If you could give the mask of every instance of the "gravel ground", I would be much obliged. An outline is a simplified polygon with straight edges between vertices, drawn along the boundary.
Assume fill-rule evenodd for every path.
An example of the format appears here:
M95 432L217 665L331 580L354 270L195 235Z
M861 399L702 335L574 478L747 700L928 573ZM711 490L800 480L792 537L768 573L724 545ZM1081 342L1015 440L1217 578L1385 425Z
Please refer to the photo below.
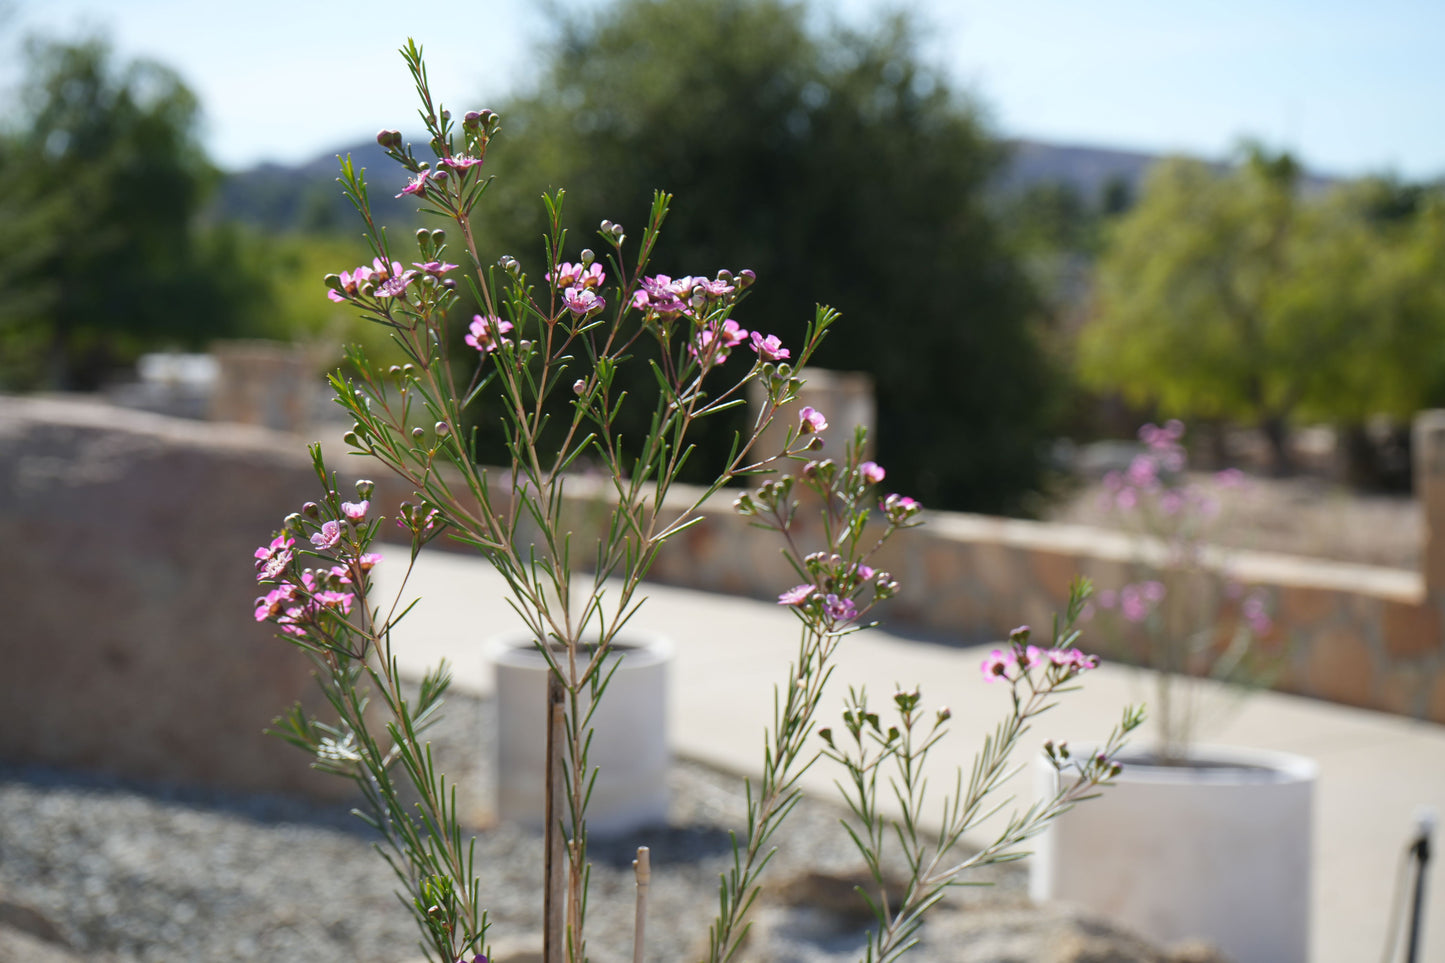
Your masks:
M370 830L342 809L289 800L136 784L103 777L0 765L0 906L26 906L54 925L61 942L88 961L345 961L397 963L421 958L412 921L395 896L391 872L373 849ZM697 956L716 905L718 877L730 860L729 830L742 827L745 803L741 781L696 764L680 761L673 769L671 824L630 839L594 844L588 943L598 963L630 957L633 880L630 865L637 844L651 846L654 874L650 900L648 959L674 961ZM487 825L484 808L490 776L485 701L454 695L432 739L439 759L447 760L478 823L477 857L494 940L540 931L540 836L505 825ZM792 902L815 903L819 893L805 872L853 869L860 865L837 821L841 811L830 802L808 799L799 807L780 835L780 853L767 878ZM746 959L824 961L858 959L859 934L820 924L815 910L791 910L774 901L759 910L759 929L774 933L766 947L759 936L742 956ZM964 901L1020 905L1023 879L1015 864L986 871L995 887L965 888L943 909L955 914ZM910 960L959 959L954 950L923 947Z

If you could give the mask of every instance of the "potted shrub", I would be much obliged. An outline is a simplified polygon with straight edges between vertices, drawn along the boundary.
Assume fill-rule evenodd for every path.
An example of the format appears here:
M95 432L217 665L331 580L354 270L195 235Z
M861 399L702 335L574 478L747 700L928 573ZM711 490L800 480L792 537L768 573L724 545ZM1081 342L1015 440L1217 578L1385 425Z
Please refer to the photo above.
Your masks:
M1139 432L1145 448L1125 471L1105 477L1106 497L1144 540L1130 583L1097 592L1091 608L1126 660L1153 670L1154 697L1149 704L1154 743L1124 752L1118 787L1096 803L1064 815L1041 836L1031 868L1030 894L1037 900L1067 900L1108 915L1159 941L1205 938L1242 963L1307 960L1309 931L1312 803L1317 767L1311 760L1286 754L1203 745L1194 740L1204 701L1200 679L1257 684L1270 673L1270 660L1261 654L1256 640L1271 631L1267 597L1259 590L1246 590L1225 577L1208 535L1219 506L1211 493L1185 476L1184 426L1173 420L1162 427L1147 425ZM1036 780L1040 793L1054 792L1053 758L1069 749L1048 745ZM1226 470L1216 480L1227 488L1243 484L1238 472Z
M588 802L598 769L592 751L592 716L608 697L622 635L660 544L698 520L703 500L744 477L757 484L736 497L736 511L779 538L798 579L777 600L799 620L797 658L777 691L774 722L763 734L761 778L749 787L747 822L723 879L706 957L719 963L736 955L779 828L797 800L801 772L823 754L842 765L855 841L877 887L869 892L879 924L865 951L869 960L893 959L906 950L927 908L969 868L1017 855L1018 845L1118 773L1114 757L1141 717L1129 711L1099 753L1057 766L1065 774L1051 798L1019 814L979 853L960 855L957 841L996 807L987 800L1010 772L1009 757L1028 725L1094 664L1073 646L1088 587L1080 585L1043 651L1016 639L998 658L1014 699L966 780L960 775L939 840L919 836L922 761L947 729L948 710L925 711L918 691L897 691L881 713L861 690L849 694L838 733L815 723L834 652L900 585L870 564L883 543L922 520L916 501L879 490L887 472L866 457L860 430L837 459L811 457L828 425L826 414L804 406L783 434L780 450L758 452L758 439L802 385L793 368L809 359L837 316L821 306L801 346L739 326L752 271L675 278L655 272L649 262L671 198L657 194L637 245L611 220L599 225L603 258L584 248L570 262L560 191L546 198L550 224L540 278L511 256L482 256L470 227L485 189L484 160L501 122L491 111L468 112L459 122L432 97L419 47L403 49L430 138L425 160L393 130L377 139L408 176L396 185L449 225L415 234L416 253L403 256L372 219L365 179L348 161L342 164L342 184L365 222L374 262L327 278L331 298L386 327L407 361L379 368L358 348L349 353L351 374L331 377L338 402L356 422L344 440L413 490L396 514L413 562L429 541L444 536L475 550L501 573L547 672L534 717L547 751L541 807L545 960L586 960ZM485 959L489 927L480 885L443 768L424 738L449 684L445 665L427 674L415 698L405 696L390 636L410 605L371 596L371 573L378 564L409 564L372 551L382 525L368 479L346 488L316 445L311 450L320 489L255 555L260 597L254 615L311 657L335 718L316 720L297 708L278 720L276 732L312 756L317 767L352 781L422 934L428 957L443 962ZM674 485L701 422L735 407L754 382L764 398L708 484L686 496ZM602 521L585 540L567 518L569 471L584 457L600 467L609 493ZM883 851L897 845L911 870L900 897L884 898ZM639 851L635 959L642 959L648 870L645 849ZM504 424L505 445L482 451L468 425L479 415ZM619 415L633 405L644 408L643 432L628 434ZM650 393L620 375L630 365L643 367ZM902 812L892 815L879 803L879 781ZM478 307L457 315L463 289Z

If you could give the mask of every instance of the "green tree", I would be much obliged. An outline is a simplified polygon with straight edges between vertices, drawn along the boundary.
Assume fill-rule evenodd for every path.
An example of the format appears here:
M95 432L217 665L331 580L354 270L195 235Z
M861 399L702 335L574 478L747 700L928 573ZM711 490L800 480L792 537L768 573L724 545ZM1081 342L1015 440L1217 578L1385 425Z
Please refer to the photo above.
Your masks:
M1402 212L1398 203L1384 203L1377 186L1344 187L1322 196L1301 196L1297 165L1286 155L1270 156L1256 149L1235 169L1224 172L1194 161L1174 160L1161 164L1151 175L1139 204L1118 223L1098 269L1099 314L1083 332L1080 349L1081 376L1094 388L1122 391L1132 402L1158 404L1164 413L1203 419L1235 419L1260 425L1271 443L1277 468L1288 469L1287 430L1291 417L1304 416L1352 427L1374 413L1407 416L1424 404L1444 370L1445 316L1440 309L1439 256L1428 238L1436 215L1423 201Z
M236 328L246 313L252 289L225 261L236 243L223 232L203 233L196 218L216 176L197 141L198 101L171 70L146 60L119 65L103 40L72 43L32 40L26 45L26 73L18 112L0 150L0 173L8 184L0 230L0 264L19 296L0 303L0 338L11 384L41 383L60 388L93 388L111 367L156 342L193 345Z
M915 28L899 17L870 32L813 29L805 6L783 0L623 0L589 16L566 20L546 57L536 92L502 108L506 140L488 157L495 173L511 183L478 230L491 251L531 257L544 227L539 195L550 185L568 188L569 255L597 243L593 231L603 217L639 229L655 188L677 195L655 264L674 275L751 267L761 279L740 321L796 345L816 299L841 309L844 320L815 360L822 366L874 374L880 407L879 454L897 485L935 505L993 510L1010 508L1038 481L1038 452L1050 379L1030 326L1038 301L984 204L984 187L1002 156L969 102L950 91L938 73L918 60Z

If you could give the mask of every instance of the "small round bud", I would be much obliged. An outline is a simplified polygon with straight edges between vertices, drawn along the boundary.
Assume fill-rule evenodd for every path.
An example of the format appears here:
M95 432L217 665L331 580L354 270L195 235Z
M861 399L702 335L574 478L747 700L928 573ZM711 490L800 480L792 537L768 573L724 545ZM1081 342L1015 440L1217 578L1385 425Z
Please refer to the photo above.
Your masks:
M437 435L441 437L445 437L449 435L451 431L450 426L442 421L437 421L434 426L434 430Z
M429 243L431 236L430 231L424 228L416 230L415 237L418 244L424 247Z
M394 149L400 147L402 139L399 131L384 129L377 134L376 139L378 145L384 148Z
M430 233L432 243L439 246L445 243L446 237L445 231L441 229L433 229Z
M416 440L421 440L425 435L425 431L420 427L414 427L411 432L411 436Z
M444 108L440 112L441 121L445 122L450 120L452 116L450 110Z
M590 249L583 249L580 253L580 261L585 266L591 265L595 260L595 253Z
M583 379L579 379L574 382L572 387L575 394L581 396L586 390L586 381Z
M366 500L370 499L375 489L375 484L372 480L366 479L360 479L355 484L356 490L359 498Z
M468 129L475 129L480 125L481 115L476 111L467 111L463 118L463 126Z
M455 291L458 285L456 279L448 277L450 278L441 279L440 286L449 291Z
M388 373L393 376L398 376L402 373L402 369L400 365L392 364L388 370Z
M302 514L309 518L316 519L319 515L319 507L317 503L308 501L302 507Z
M744 269L739 272L737 280L739 289L744 289L751 286L756 280L756 274L750 269Z

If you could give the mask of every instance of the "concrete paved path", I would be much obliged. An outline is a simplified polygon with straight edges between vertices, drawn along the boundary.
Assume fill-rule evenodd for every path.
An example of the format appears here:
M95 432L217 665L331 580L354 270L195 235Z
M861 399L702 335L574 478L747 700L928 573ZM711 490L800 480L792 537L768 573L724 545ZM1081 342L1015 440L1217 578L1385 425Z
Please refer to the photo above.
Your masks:
M1369 963L1380 959L1399 861L1421 804L1445 812L1445 727L1273 693L1258 693L1240 702L1224 694L1205 702L1220 709L1217 723L1203 731L1204 741L1300 753L1317 759L1320 768L1315 817L1315 867L1312 946L1316 963ZM760 768L763 726L771 720L773 692L796 652L797 622L788 612L768 603L651 584L634 627L670 636L678 646L669 714L674 752L736 773L754 775ZM895 683L921 686L926 706L948 705L953 713L952 734L937 751L936 784L971 759L1006 708L1004 689L982 683L978 667L987 649L949 646L874 630L849 637L840 649L825 706L839 706L848 685L868 684L877 697L889 696ZM483 695L493 686L481 645L488 636L521 626L507 604L505 583L482 560L436 551L422 554L405 597L424 597L398 632L396 643L404 671L418 673L444 657L452 663L457 687ZM1107 665L1089 676L1086 686L1038 724L1028 752L1050 736L1082 741L1105 735L1127 702L1145 700L1150 690L1146 673ZM1431 862L1423 960L1445 961L1445 859ZM803 778L805 790L821 796L833 794L833 771L818 765ZM381 565L378 599L394 591L401 565ZM1014 777L1009 790L1027 803L1031 784L1026 774ZM391 548L388 561L403 561L406 549ZM1445 853L1445 833L1436 833L1436 850Z

